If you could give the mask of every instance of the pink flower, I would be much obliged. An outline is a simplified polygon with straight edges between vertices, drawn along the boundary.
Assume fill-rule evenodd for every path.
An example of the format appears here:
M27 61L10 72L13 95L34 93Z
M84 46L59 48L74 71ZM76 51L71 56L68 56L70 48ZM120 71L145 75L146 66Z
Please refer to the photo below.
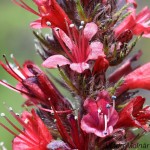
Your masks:
M69 24L71 23L71 21L68 17L67 15L64 11L59 5L56 0L31 0L37 5L39 12L37 12L30 7L25 3L24 4L23 0L19 0L20 2L16 1L18 0L13 0L16 4L30 12L40 17L39 19L31 23L31 27L34 28L50 27L51 28L57 27L61 29L67 33L66 23Z
M149 125L147 123L150 119L150 106L148 106L144 108L143 109L143 105L145 101L145 99L140 96L136 96L138 97L133 98L121 111L119 114L119 119L115 127L117 128L124 127L135 127L142 128L147 131L149 130Z
M149 25L150 21L149 23L150 15L150 9L147 7L146 7L137 15L136 16L135 9L130 9L131 13L120 25L115 28L115 36L118 37L122 34L120 33L122 33L127 30L131 30L134 36L135 35L139 35L143 34L143 37L150 37L150 27Z
M84 29L80 31L79 36L76 34L74 26L70 26L71 28L69 32L71 32L69 37L60 29L55 29L55 32L58 39L66 54L67 58L62 55L54 55L45 60L42 65L47 68L56 68L58 64L59 66L70 65L70 68L75 71L79 73L82 73L85 69L89 69L88 59L89 60L96 60L98 57L99 56L105 57L105 55L103 51L103 47L102 43L98 42L91 42L89 45L89 43L93 36L97 33L98 29L97 25L95 23L91 22L86 24Z
M119 95L124 92L130 89L135 89L140 88L150 90L150 68L149 70L150 66L150 63L148 63L138 68L132 72L125 76L123 80L124 80L123 84L119 87L117 91L117 95Z
M81 129L87 133L93 133L97 136L102 137L104 137L112 133L113 131L113 126L117 123L118 119L118 114L114 108L110 105L109 104L105 99L99 99L95 101L94 99L88 99L84 102L84 106L88 112L89 113L84 116L83 117L81 121Z

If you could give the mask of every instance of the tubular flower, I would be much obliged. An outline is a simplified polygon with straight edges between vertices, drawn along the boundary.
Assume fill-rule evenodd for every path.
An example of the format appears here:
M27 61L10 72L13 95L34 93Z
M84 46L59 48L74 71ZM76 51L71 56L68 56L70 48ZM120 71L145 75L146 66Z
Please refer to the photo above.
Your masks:
M56 0L31 0L37 5L39 12L37 12L31 8L26 4L25 4L23 0L19 0L20 2L16 1L18 0L13 0L16 4L36 15L40 17L39 19L31 23L31 27L34 28L40 28L44 27L53 28L57 27L61 29L65 32L67 32L66 23L70 24L71 22L67 15L64 11L59 5Z
M9 110L11 114L18 122L23 128L24 129L23 131L19 129L16 125L7 118L4 113L1 113L1 116L5 118L8 123L18 132L19 132L19 135L16 134L15 131L13 131L4 125L5 124L0 123L0 127L1 126L7 130L9 132L15 136L15 137L12 143L13 143L12 146L13 150L45 150L47 149L47 145L54 139L48 129L37 114L36 114L34 110L32 109L31 113L24 111L21 116L15 114L12 109L13 108L9 107Z
M140 88L150 90L150 73L149 66L150 68L150 63L148 63L138 68L132 72L125 76L123 80L124 80L122 84L117 90L117 95L119 95L124 92L131 89L135 89Z
M96 60L98 57L99 56L105 57L105 55L103 51L103 47L102 43L98 42L91 42L89 45L89 43L93 36L97 33L98 29L97 25L95 23L91 22L86 24L84 29L80 31L79 38L76 34L75 36L74 27L74 25L70 26L71 27L72 35L71 34L69 38L61 29L55 29L55 31L56 35L66 54L68 58L65 57L61 55L54 55L45 60L42 65L47 68L56 68L58 64L60 66L61 66L69 64L71 69L79 73L82 73L85 69L89 69L88 59L89 60ZM77 36L78 38L78 39L76 38ZM73 38L72 36L73 34Z
M88 112L88 114L84 116L83 117L81 121L81 126L82 130L86 132L87 133L93 133L97 136L100 137L104 137L110 135L113 131L113 126L117 123L118 119L118 114L114 108L105 100L103 99L99 99L95 101L96 100L91 99L87 99L84 103L84 106Z
M136 97L131 100L130 101L120 112L119 115L119 119L115 127L117 128L124 127L135 127L142 128L147 131L149 131L149 127L148 122L150 119L150 107L148 106L147 105L144 109L143 106L143 105L145 101L145 99L140 96L138 96Z
M22 69L19 65L18 63L17 66L19 69L13 69L6 60L7 64L6 66L3 62L0 62L0 65L12 76L18 81L16 88L13 87L7 83L1 80L0 79L0 84L4 85L4 86L8 87L13 90L22 94L27 100L25 103L26 105L41 104L45 105L50 106L49 100L51 100L56 109L61 109L62 105L66 105L66 107L69 103L67 104L65 99L58 91L53 84L48 78L33 62L27 61L24 64ZM58 107L58 100L60 105Z
M16 150L47 150L47 145L51 142L53 138L48 129L42 121L35 112L33 109L31 112L31 114L27 112L23 112L22 117L22 119L18 119L23 126L24 127L24 131L18 135L18 136L14 138L13 143L13 149Z
M133 35L141 35L142 33L143 37L148 37L149 39L150 35L150 28L149 23L150 13L150 9L147 7L145 7L137 16L135 10L136 9L130 9L131 14L118 26L115 28L114 33L115 31L115 36L118 37L119 37L120 34L127 30L131 30Z

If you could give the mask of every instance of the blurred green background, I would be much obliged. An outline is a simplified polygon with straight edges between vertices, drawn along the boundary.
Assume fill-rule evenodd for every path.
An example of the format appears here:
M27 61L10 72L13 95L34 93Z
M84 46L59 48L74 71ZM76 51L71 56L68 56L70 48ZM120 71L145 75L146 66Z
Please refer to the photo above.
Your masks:
M2 55L5 54L10 61L10 54L14 53L14 55L21 64L26 60L30 59L40 65L41 64L41 60L37 54L35 53L34 42L34 38L32 33L32 29L29 27L29 23L32 21L37 19L37 17L26 11L25 11L11 2L11 0L0 0L0 60L4 60L3 59ZM15 112L20 113L21 113L22 109L20 106L23 102L23 98L18 94L0 85L0 113L3 112L9 117L10 115L7 109L3 103L4 102L6 102L7 106L11 106L14 110ZM137 44L136 48L137 50L142 49L144 53L142 58L140 59L141 63L149 62L150 58L149 54L150 48L150 40L148 39L143 39ZM10 144L13 138L9 133L2 128L0 126L0 142L5 140L5 144L8 149L9 150L11 150L11 144ZM2 68L0 68L0 79L4 79L8 81L7 82L13 84L11 85L16 85L16 84L15 80L6 73L4 72ZM148 0L138 0L139 8L140 9L146 5L150 5L150 1ZM144 94L149 98L150 94L150 92L146 91L143 90ZM149 139L145 137L144 139L143 137L143 142L148 143ZM0 118L0 121L6 124L6 123L3 118ZM146 100L150 103L150 99ZM14 121L13 117L11 119Z

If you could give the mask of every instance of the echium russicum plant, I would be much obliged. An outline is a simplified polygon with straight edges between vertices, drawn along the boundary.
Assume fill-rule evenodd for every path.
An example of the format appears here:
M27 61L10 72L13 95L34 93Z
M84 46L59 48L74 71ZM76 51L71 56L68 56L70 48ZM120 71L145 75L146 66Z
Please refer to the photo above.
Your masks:
M0 79L0 84L9 88L21 94L26 99L22 106L29 107L19 115L15 113L11 107L9 107L10 114L21 124L22 130L18 127L3 113L0 115L15 129L13 130L0 122L0 126L4 128L15 136L11 144L13 150L105 150L124 150L129 149L128 144L137 143L141 137L150 131L149 123L150 119L150 106L144 106L145 98L138 94L139 89L145 89L150 90L150 62L141 66L133 67L132 63L139 60L142 54L141 50L129 56L139 39L143 37L150 38L150 9L147 7L143 8L138 14L136 10L137 6L136 0L40 0L31 0L38 9L34 9L23 0L12 0L15 4L36 15L38 19L29 25L35 30L34 33L36 39L35 44L36 50L43 60L42 67L48 68L46 74L35 64L31 61L27 60L22 66L18 63L16 58L12 55L12 59L17 69L12 68L5 55L3 56L5 62L0 61L1 67L19 82L15 87ZM58 84L65 89L72 95L70 99L68 97L55 86ZM52 32L44 35L36 29L49 28ZM54 76L51 72L52 68L57 68L60 77Z

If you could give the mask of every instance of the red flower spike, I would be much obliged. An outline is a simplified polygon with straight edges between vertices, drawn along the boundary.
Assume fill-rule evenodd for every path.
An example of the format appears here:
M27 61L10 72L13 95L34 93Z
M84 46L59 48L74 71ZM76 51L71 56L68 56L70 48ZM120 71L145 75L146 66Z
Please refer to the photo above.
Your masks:
M55 32L58 39L68 58L65 57L61 55L55 55L51 56L44 61L42 65L47 68L57 68L58 64L59 66L70 65L70 66L71 69L79 73L81 73L85 70L89 68L88 60L94 60L98 58L98 56L106 57L103 51L103 47L102 43L98 42L92 42L90 45L89 43L93 36L97 33L98 29L97 25L95 23L91 22L86 24L84 29L80 31L78 39L77 36L75 34L74 30L74 26L72 23L70 27L71 28L69 32L73 34L69 37L60 29L55 29Z
M150 69L150 63L148 63L138 68L124 77L123 79L124 81L122 85L118 88L116 94L119 95L124 92L130 89L135 89L140 88L150 90L150 72L149 67Z
M64 11L59 5L56 0L33 0L33 2L37 5L39 12L37 12L31 8L26 4L25 4L23 0L19 0L19 3L17 0L13 0L14 2L15 3L21 7L34 14L39 16L40 18L37 20L31 23L31 27L34 28L40 28L44 27L53 28L57 27L61 29L65 32L67 33L67 30L66 23L69 24L71 23L71 21L68 17L66 13Z
M143 37L148 37L149 39L150 35L150 28L149 24L150 14L150 9L147 7L146 7L137 15L136 16L135 9L130 9L131 14L117 27L116 28L114 31L115 31L115 36L118 37L126 30L131 30L134 36L135 35L141 35L142 33Z
M119 114L119 119L116 125L115 124L115 128L126 127L134 127L143 128L144 130L149 131L149 125L147 123L150 119L150 106L148 106L144 108L143 109L143 105L145 101L145 99L140 96L136 96L138 97L133 98L121 111Z
M22 117L23 121L27 121L27 126L32 130L28 131L29 130L25 128L24 131L25 134L30 136L30 138L33 138L32 144L30 144L27 142L19 138L20 137L22 137L26 139L26 140L30 142L30 139L26 136L24 134L20 134L19 137L16 137L14 138L13 143L13 149L16 150L28 150L26 149L35 150L47 150L47 145L52 141L52 137L49 131L42 121L35 112L36 111L32 110L30 115L28 112L24 112L22 115ZM34 140L35 142L35 143L33 142Z
M113 131L113 126L117 123L118 119L118 114L114 108L106 101L104 99L100 99L96 101L92 99L87 99L84 103L84 107L87 109L88 113L87 115L83 116L83 117L81 121L81 129L87 133L93 133L97 136L102 137L104 137L111 134Z

